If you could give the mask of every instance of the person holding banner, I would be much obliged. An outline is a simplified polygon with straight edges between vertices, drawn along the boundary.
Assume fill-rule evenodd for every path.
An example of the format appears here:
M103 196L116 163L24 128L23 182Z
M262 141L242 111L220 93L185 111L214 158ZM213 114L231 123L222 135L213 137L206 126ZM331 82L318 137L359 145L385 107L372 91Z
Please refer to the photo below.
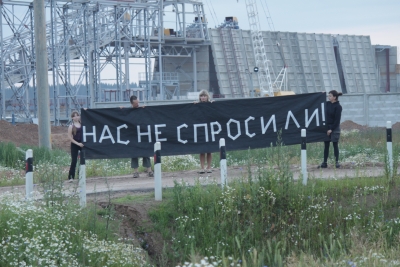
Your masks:
M212 153L206 152L208 153L201 153L200 156L200 162L201 168L199 172L201 174L206 173L204 172L210 173L212 172L211 167L212 157ZM209 92L206 90L201 90L199 93L199 100L198 102L194 102L194 104L200 103L204 103L208 102L212 103L213 102L210 98ZM207 158L207 169L204 168L205 162L206 156Z
M143 167L145 167L149 178L154 176L154 174L151 168L151 164L150 157L143 157ZM134 169L133 174L133 178L139 178L139 174L138 169L139 165L138 158L131 158L131 168ZM130 102L133 109L138 108L140 107L139 100L136 95L132 95L130 98Z
M334 150L334 154L336 162L335 167L340 169L339 158L339 149L338 144L340 137L340 131L341 133L340 124L342 111L342 107L338 100L339 96L343 94L338 92L335 90L331 90L328 95L328 100L330 100L326 102L326 121L328 129L327 132L327 136L324 142L324 159L323 163L318 168L327 168L327 163L329 152L330 142L332 142Z
M80 118L80 114L76 111L71 112L72 123L68 128L68 138L70 139L71 143L71 163L68 176L68 180L71 182L74 181L77 162L78 152L82 150L83 145L82 140L82 130Z

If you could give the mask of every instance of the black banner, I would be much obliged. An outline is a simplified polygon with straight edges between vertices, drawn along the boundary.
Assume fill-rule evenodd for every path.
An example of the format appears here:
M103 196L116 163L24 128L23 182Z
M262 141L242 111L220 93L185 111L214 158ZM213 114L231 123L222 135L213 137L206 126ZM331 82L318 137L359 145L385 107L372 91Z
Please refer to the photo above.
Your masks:
M184 104L127 108L89 109L82 111L83 138L86 159L116 158L128 158L154 155L154 142L161 142L162 155L175 155L190 154L219 151L219 138L225 138L226 150L244 150L242 149L268 147L276 144L279 130L284 145L301 144L301 129L307 129L307 143L323 141L326 135L324 107L326 99L326 93L306 94L268 98L223 100L210 103Z

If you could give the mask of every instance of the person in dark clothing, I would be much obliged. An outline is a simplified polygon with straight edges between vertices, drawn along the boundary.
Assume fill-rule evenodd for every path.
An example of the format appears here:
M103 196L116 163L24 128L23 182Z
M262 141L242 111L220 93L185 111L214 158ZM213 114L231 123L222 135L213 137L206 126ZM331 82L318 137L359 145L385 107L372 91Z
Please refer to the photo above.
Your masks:
M340 124L342 111L342 107L339 102L338 97L343 94L338 92L335 90L331 90L328 95L328 100L330 100L326 102L326 121L328 130L327 131L327 136L324 142L324 159L323 163L318 168L327 168L327 163L329 152L330 142L332 142L334 150L334 154L336 162L335 167L340 169L339 158L339 149L338 144L340 137L340 131L341 133Z
M75 111L71 113L72 123L69 127L68 130L68 137L71 141L71 163L68 176L68 179L71 183L75 177L75 173L76 167L77 162L78 152L82 150L83 145L82 140L82 130L80 118L80 114L76 111Z
M151 164L150 157L143 157L143 167L145 167L147 172L148 177L154 177L154 174L151 168ZM133 178L139 178L139 174L138 169L139 165L138 158L131 158L131 167L134 171L133 172ZM139 103L139 99L134 95L133 94L130 98L130 101L132 108L139 108L140 104Z
M201 168L199 172L200 173L202 174L208 172L206 173L211 173L212 171L211 167L212 159L212 153L208 152L204 153L200 153L200 162ZM205 103L209 102L211 103L214 101L212 100L211 100L209 92L206 90L201 90L199 93L199 101L194 102L194 104L201 103ZM205 169L205 161L207 157L207 169Z

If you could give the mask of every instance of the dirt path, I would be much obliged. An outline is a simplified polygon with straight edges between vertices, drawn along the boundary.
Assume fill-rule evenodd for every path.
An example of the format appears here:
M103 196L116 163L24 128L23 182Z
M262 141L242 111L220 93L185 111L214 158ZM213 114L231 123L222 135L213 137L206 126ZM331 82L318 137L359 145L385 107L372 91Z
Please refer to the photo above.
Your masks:
M146 173L141 173L141 178L133 179L131 175L108 177L95 177L86 179L86 192L88 196L93 195L99 196L104 194L112 193L114 197L129 194L154 191L154 178L149 178ZM317 179L341 178L350 177L374 177L384 175L384 167L380 164L373 166L367 166L358 168L350 164L343 164L340 169L331 168L323 169L319 169L314 166L308 166L308 180ZM206 174L199 174L193 170L188 171L170 172L162 173L162 184L163 188L173 187L175 181L188 183L189 185L193 185L198 181L204 184L215 182L220 183L220 169L214 169L212 173ZM228 167L228 180L238 178L247 177L247 171L246 167ZM63 190L68 194L72 194L81 191L77 180L72 183L65 181ZM20 186L6 187L0 187L0 195L8 191L20 192L25 195L25 185ZM299 166L292 166L293 175L295 180L301 178L301 171ZM40 186L35 186L34 191L40 195ZM256 176L255 168L252 168L253 176Z

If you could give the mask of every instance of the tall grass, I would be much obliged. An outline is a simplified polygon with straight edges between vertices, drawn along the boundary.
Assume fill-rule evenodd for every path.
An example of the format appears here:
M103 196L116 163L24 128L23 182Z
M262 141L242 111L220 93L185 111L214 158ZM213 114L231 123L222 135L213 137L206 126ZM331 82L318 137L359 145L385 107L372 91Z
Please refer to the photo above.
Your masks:
M396 176L392 184L388 177L374 178L358 178L338 180L311 180L309 186L304 186L299 182L293 181L288 163L293 159L290 148L277 145L269 156L268 165L259 165L255 172L249 171L244 177L233 181L223 189L217 184L203 185L199 182L194 186L188 186L184 183L176 183L173 189L173 195L150 213L156 229L162 233L169 247L165 252L168 262L167 266L179 265L189 261L199 262L201 257L219 260L218 264L209 266L229 266L238 264L242 266L285 266L296 258L306 257L320 263L338 262L352 256L351 251L355 248L354 239L363 240L369 244L381 244L381 252L395 260L389 252L393 250L400 254L400 220L398 209L400 202L397 196L400 192L397 185L400 179ZM254 160L250 151L247 152L247 160Z
M26 169L25 168L24 163L25 156L23 152L17 149L17 147L11 142L7 143L3 142L0 142L0 186L15 185L20 184L24 181L22 179L23 175L22 170Z
M44 147L33 147L24 145L20 148L25 151L29 149L33 149L34 165L36 165L45 163L49 164L60 165L64 165L68 164L69 160L69 155L63 150L57 149L53 149L49 150L48 148Z
M340 151L339 158L341 162L351 163L358 166L363 166L367 163L383 163L387 153L386 148L386 134L384 129L374 128L373 129L360 131L358 130L342 131L341 138L339 144ZM324 146L323 142L319 142L317 143L311 143L307 144L307 161L311 164L317 164L322 162ZM275 153L274 148L265 148L263 149L252 149L251 154L252 162L255 164L264 164L270 162ZM229 151L229 147L227 147L227 164L230 166L242 166L246 164L249 157L247 151ZM286 152L291 160L285 163L299 165L300 161L300 145L287 146ZM399 147L399 143L394 141L393 144L394 156L398 157L400 152ZM331 147L330 151L329 164L334 163L333 148ZM393 140L400 140L400 132L394 132ZM216 157L213 160L213 165L218 166L220 158Z
M43 175L51 169L55 169L65 172L65 168L61 167L67 165L70 160L68 154L61 150L56 149L50 150L44 147L32 147L24 145L18 148L12 143L0 143L0 186L8 186L21 184L25 183L25 156L26 150L31 149L33 150L33 163L35 175L34 176L34 182L39 183Z
M223 190L217 184L204 186L199 183L193 188L180 183L175 184L172 197L150 213L152 219L156 224L156 229L162 233L170 247L167 253L171 266L188 261L195 255L218 258L229 256L237 262L247 262L249 266L285 266L291 258L306 255L322 262L333 262L345 259L350 252L355 249L354 236L368 244L380 244L381 248L380 252L394 250L400 254L400 220L398 211L399 201L397 196L400 192L398 188L391 188L384 178L374 179L366 178L338 181L315 181L312 185L307 187L295 182L285 183L271 171L266 170L264 174L252 183L242 180L236 180Z
M42 163L47 163L51 164L64 165L68 156L64 151L57 149L50 150L45 147L33 147L24 145L19 148L16 147L13 143L9 142L8 143L0 142L0 164L6 167L17 168L25 168L25 153L28 149L32 149L34 152L34 161L33 163L35 166Z
M13 143L9 142L8 143L0 142L0 164L6 167L14 168L19 167L24 160L25 158L24 154L16 148L16 147Z

